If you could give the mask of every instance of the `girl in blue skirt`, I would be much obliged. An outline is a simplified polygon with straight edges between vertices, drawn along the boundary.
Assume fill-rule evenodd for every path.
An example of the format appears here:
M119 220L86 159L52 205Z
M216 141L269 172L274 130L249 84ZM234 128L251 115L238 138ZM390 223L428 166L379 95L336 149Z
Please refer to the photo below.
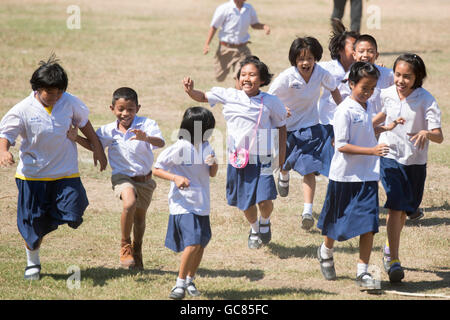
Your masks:
M276 96L260 91L260 87L264 86L270 83L272 76L269 72L268 67L255 56L249 56L242 62L238 74L238 85L239 89L214 87L206 93L194 89L193 81L188 77L183 80L184 88L187 94L194 100L200 102L207 102L212 106L218 103L223 104L223 114L227 124L228 150L248 149L248 164L244 167L238 168L233 166L229 163L227 169L227 180L226 191L228 204L236 207L243 211L251 227L248 239L248 248L253 249L260 248L262 244L267 244L271 239L271 231L270 216L273 210L273 201L277 195L275 181L273 175L273 167L277 167L284 162L286 139L286 110L282 103ZM279 157L279 163L273 166L272 140L278 133ZM258 220L258 207L260 212L260 217Z
M278 96L290 113L286 122L287 131L286 160L280 171L278 179L278 189L280 196L287 197L289 190L289 171L293 169L303 176L304 208L302 214L302 228L309 229L314 225L312 210L316 184L315 174L323 169L323 160L321 154L327 138L330 134L325 127L319 124L319 115L317 105L320 96L321 88L328 90L337 105L342 101L334 76L325 69L316 63L322 58L323 48L314 37L296 38L291 45L289 52L289 60L292 66L285 70L275 79L268 92Z
M333 257L333 247L335 241L344 241L360 235L360 254L357 266L356 281L362 290L373 290L377 288L373 278L367 271L372 247L374 234L378 232L378 199L379 157L385 155L388 151L387 144L377 144L367 101L373 93L377 83L379 72L373 64L362 62L355 62L350 69L349 82L352 92L338 107L335 114L333 127L335 135L335 152L330 166L329 183L323 208L317 226L325 237L324 242L318 249L317 254L323 274L328 281L336 278ZM389 130L402 121L399 120L382 129Z
M388 273L391 282L400 282L405 276L399 260L400 235L407 216L411 218L419 212L419 207L422 200L426 175L426 167L429 141L440 143L444 140L441 128L441 112L434 97L429 92L422 88L423 81L426 76L426 70L423 60L417 55L408 53L398 57L394 64L394 85L381 91L382 110L374 119L374 124L390 121L398 116L405 118L405 125L381 134L380 143L388 144L390 149L386 157L381 159L380 168L381 180L387 196L385 207L388 208L387 225L388 241L385 246L383 260L385 269Z

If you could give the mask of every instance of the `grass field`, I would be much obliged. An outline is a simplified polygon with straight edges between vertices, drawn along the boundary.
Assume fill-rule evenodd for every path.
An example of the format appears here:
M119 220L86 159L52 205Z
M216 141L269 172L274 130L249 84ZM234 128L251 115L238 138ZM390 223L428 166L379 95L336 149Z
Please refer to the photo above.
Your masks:
M403 231L400 254L407 278L401 285L392 286L385 273L381 272L383 294L374 296L360 293L354 283L358 253L358 238L336 244L335 259L338 280L330 283L323 279L314 253L322 238L318 229L307 232L300 228L300 214L303 206L300 176L294 174L289 198L277 198L272 218L273 238L269 245L257 251L247 250L248 225L242 213L226 204L225 193L226 165L220 165L218 176L211 181L212 203L211 221L213 237L205 252L196 282L203 295L196 299L422 299L441 299L433 295L450 296L450 123L450 97L448 86L450 79L450 32L450 2L446 0L411 0L405 1L374 0L365 2L362 32L371 34L378 40L380 55L378 61L389 67L400 53L408 51L417 53L425 60L429 75L424 85L436 98L442 111L444 143L430 146L427 178L423 203L426 217L416 224L408 222ZM168 145L172 142L184 110L194 104L182 90L181 79L191 75L200 91L219 85L213 79L213 54L217 45L217 34L211 45L211 52L204 57L202 50L214 9L225 0L105 1L3 0L0 6L0 117L31 92L29 80L39 61L55 52L69 76L69 91L82 99L91 109L90 119L96 128L114 120L109 108L112 92L120 86L131 86L138 92L142 107L139 114L157 120ZM75 231L64 225L45 238L41 249L42 279L37 282L25 282L22 277L26 261L23 241L17 230L16 221L17 190L14 180L15 166L0 170L0 299L167 299L177 275L180 257L163 246L168 217L167 195L170 184L160 179L149 210L143 251L145 270L139 273L118 269L120 238L120 204L113 196L110 183L111 169L101 173L93 166L90 153L79 148L80 171L90 202L82 225ZM333 1L252 0L261 21L270 25L273 30L268 37L261 31L251 30L251 51L265 61L275 75L289 66L288 49L295 36L312 35L319 39L324 48L324 60L328 60L329 18ZM386 211L381 209L380 231L375 237L371 263L381 270L381 253L386 235ZM319 177L314 205L316 221L321 210L327 184L326 178ZM366 10L370 4L381 9L380 29L367 29L366 22L369 17ZM68 29L66 23L71 14L66 11L71 4L81 9L81 29ZM68 285L74 266L80 270L81 279L80 288L71 289ZM218 131L225 132L225 124L219 106L212 110L216 118ZM392 291L412 293L418 297L399 295ZM380 187L380 204L384 205L384 191ZM344 23L349 26L349 11L347 7ZM18 146L10 149L18 160ZM230 77L222 86L234 86Z

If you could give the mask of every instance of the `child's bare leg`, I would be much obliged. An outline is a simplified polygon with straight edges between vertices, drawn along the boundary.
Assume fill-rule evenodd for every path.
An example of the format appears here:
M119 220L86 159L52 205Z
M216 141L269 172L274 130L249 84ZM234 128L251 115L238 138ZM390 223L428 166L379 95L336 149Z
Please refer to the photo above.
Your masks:
M307 204L312 204L313 202L316 186L316 180L314 172L306 175L303 178L303 187L304 203Z
M270 218L270 216L273 210L273 204L272 200L265 200L259 203L258 204L259 210L262 218L266 219Z
M122 191L121 195L123 207L121 218L121 225L122 245L124 242L131 243L131 232L133 225L136 208L136 196L133 188L126 188Z
M142 245L144 235L146 226L146 209L140 208L136 208L134 216L133 235L133 257L135 261L135 267L138 269L143 269Z
M389 209L388 214L386 219L387 233L389 245L390 255L391 261L399 259L399 254L400 238L401 232L406 220L406 213L403 211L393 210Z
M202 257L203 251L200 245L194 245L192 246L187 246L184 250L182 254L178 278L182 279L186 279L186 276L191 274L196 271L201 260L201 255ZM199 262L199 254L201 253L200 258Z
M244 211L245 216L250 224L255 224L253 223L257 222L257 209L256 205L254 205L245 210Z
M374 235L372 231L362 235L360 235L359 247L360 245L359 262L360 263L368 264L370 259L371 251L372 251Z
M335 240L326 236L324 238L324 243L325 247L329 249L333 249Z
M202 259L204 251L204 247L203 247L199 245L199 247L194 256L192 259L193 260L192 263L191 267L188 271L187 276L194 278Z

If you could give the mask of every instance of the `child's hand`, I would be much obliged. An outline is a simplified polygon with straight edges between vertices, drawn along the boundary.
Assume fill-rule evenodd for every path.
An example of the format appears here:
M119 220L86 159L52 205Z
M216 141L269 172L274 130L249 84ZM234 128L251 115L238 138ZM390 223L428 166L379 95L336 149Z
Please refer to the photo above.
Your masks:
M194 88L194 81L189 77L185 77L183 80L183 86L186 93L190 93Z
M14 164L15 163L13 155L8 151L4 151L0 152L0 167L7 167Z
M210 49L208 44L205 44L203 49L203 53L204 55L208 54L209 50Z
M130 140L134 140L147 141L147 136L145 132L141 130L137 129L133 129L129 131L135 134L135 136L130 138Z
M269 35L270 33L270 27L268 25L264 24L263 29L266 35Z
M182 190L188 187L189 187L190 183L189 179L185 178L187 177L175 175L174 179L173 180L177 187Z
M78 127L76 126L74 127L73 128L71 124L68 131L67 130L67 135L68 139L74 142L76 142L76 141L78 134Z
M287 118L288 118L292 115L291 112L290 108L285 106L285 107L287 114Z
M218 162L216 157L212 154L211 154L207 156L204 161L208 166L211 166Z
M428 135L429 131L426 130L422 130L416 133L408 133L409 136L411 136L410 141L415 142L414 145L414 146L420 148L418 149L423 149L425 146L426 141L430 139L428 139Z
M401 117L399 117L386 127L386 131L387 129L388 131L393 129L399 124L403 125L405 123L405 119Z
M376 145L378 146L373 147L373 155L378 156L384 156L388 154L389 150L389 148L387 144L381 143L383 144Z
M100 164L100 171L104 171L106 169L107 165L107 159L105 154L103 148L97 148L93 147L93 152L94 166L97 166L97 162L101 163Z

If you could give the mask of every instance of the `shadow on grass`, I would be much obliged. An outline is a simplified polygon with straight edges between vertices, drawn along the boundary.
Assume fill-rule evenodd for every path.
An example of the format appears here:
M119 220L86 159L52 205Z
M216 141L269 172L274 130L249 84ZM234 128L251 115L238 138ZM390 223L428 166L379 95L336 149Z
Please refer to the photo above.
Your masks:
M426 216L433 212L448 211L450 212L450 205L447 201L443 201L445 202L440 206L424 207L424 217L417 221L413 221L406 219L405 227L423 226L426 227L440 225L450 225L450 218L444 217L445 218L439 217L428 217ZM388 211L386 208L380 207L380 211L379 226L386 226L386 218Z
M318 289L309 289L291 288L285 287L287 288L265 289L239 290L230 289L224 290L212 291L204 292L204 296L210 299L230 299L234 300L261 299L273 298L275 296L289 295L296 294L302 296L325 295L336 295L336 293L325 291ZM303 297L299 297L300 299Z
M317 249L320 244L314 245L309 245L305 247L298 246L292 247L287 247L279 244L272 242L267 245L272 254L277 255L280 259L297 258L317 258ZM340 247L337 241L334 248L334 252L337 252L353 254L359 251L359 247L350 246ZM377 246L372 247L372 252L381 251L383 247Z

